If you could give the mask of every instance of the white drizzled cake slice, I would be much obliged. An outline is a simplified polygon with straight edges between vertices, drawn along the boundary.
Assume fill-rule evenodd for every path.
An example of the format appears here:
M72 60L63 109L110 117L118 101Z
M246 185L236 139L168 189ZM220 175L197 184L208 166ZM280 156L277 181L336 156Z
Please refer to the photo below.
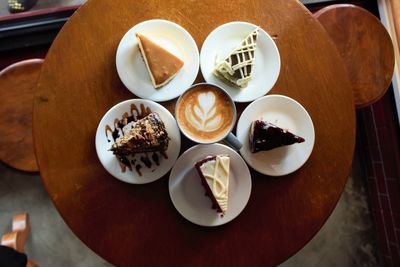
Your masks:
M196 169L200 175L202 184L206 188L206 193L211 199L213 204L212 208L225 215L228 207L228 200L229 178L229 171L230 159L228 155L218 155L216 156L209 156L195 164Z
M257 40L259 28L257 28L249 34L241 43L241 45L234 49L223 61L218 63L215 68L213 73L219 78L224 81L227 81L237 86L242 87L246 87L248 83L252 78L252 74L254 61L254 57L257 44Z

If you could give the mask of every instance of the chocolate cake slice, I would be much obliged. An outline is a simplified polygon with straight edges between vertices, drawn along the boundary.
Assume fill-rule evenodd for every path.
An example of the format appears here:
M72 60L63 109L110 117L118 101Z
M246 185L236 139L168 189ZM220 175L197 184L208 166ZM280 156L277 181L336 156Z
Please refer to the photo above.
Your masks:
M201 178L201 182L206 190L206 196L207 194L213 202L212 208L223 214L225 214L227 210L228 206L229 172L230 159L228 155L219 155L215 156L209 156L202 160L198 161L195 165L196 170Z
M123 159L129 155L133 155L137 153L150 152L161 152L167 150L169 142L169 138L164 123L160 117L157 113L154 112L141 119L135 122L130 130L125 132L123 136L114 143L110 149L119 159Z
M289 145L296 143L301 143L305 141L305 139L290 132L286 129L283 129L273 124L266 121L256 120L252 122L250 129L250 139L249 137L250 145L250 149L253 153L261 151L265 151L273 149L279 147Z

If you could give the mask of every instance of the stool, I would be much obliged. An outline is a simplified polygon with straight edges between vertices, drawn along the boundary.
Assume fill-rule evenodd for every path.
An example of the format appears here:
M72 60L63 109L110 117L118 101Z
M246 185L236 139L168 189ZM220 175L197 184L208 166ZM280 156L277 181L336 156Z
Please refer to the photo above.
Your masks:
M26 212L21 214L18 214L13 217L12 224L12 231L8 233L3 235L1 239L1 245L9 247L23 254L25 249L25 244L28 239L29 234L30 230L30 225L29 216ZM35 262L28 260L27 267L39 267Z
M12 167L20 170L34 172L39 171L34 153L32 133L32 120L34 92L41 69L43 61L42 59L32 59L30 60L22 61L9 66L0 72L0 97L1 101L0 110L0 160Z
M353 89L355 103L357 108L361 108L369 105L380 99L385 93L389 87L392 79L394 68L394 48L390 37L385 28L377 18L366 10L358 6L347 4L339 4L326 7L315 13L314 16L323 26L338 50L346 66Z
M12 225L12 230L10 233L4 234L1 240L1 245L7 246L12 248L22 253L24 252L24 247L29 235L30 229L29 215L26 213L22 213L24 214L19 214L14 216L13 218Z

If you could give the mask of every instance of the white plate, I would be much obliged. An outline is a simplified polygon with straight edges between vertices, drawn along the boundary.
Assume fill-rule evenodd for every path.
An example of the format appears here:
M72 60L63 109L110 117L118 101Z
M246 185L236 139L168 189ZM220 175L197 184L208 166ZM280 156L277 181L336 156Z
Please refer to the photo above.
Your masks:
M200 64L202 75L207 82L216 84L227 90L235 102L247 102L252 101L264 95L272 89L278 78L280 70L280 57L278 49L274 41L264 30L260 28L257 43L257 48L255 52L255 60L253 68L253 78L249 82L247 88L236 88L225 83L218 79L213 73L216 64L228 56L241 42L250 32L254 30L257 26L253 24L245 22L232 22L222 25L211 32L206 39L201 49L200 58Z
M170 112L161 105L149 100L137 99L131 99L120 103L111 108L102 118L97 129L95 141L96 151L100 161L106 170L112 175L118 179L125 182L135 184L142 184L149 183L158 179L164 175L171 169L179 155L181 142L179 129L174 118ZM157 112L163 121L167 130L170 141L166 153L168 157L167 160L159 154L160 164L158 167L152 159L152 168L146 168L142 162L141 175L133 167L131 172L127 167L126 172L122 172L119 162L113 153L109 151L114 141L110 134L106 135L106 125L110 125L113 130L114 128L114 119L121 119L123 114L126 112L130 115L130 110L131 104L135 104L138 108L142 103L145 107L149 107L153 112ZM144 155L143 153L133 156L132 160L136 159L136 163L141 163L140 157ZM152 153L148 153L151 158Z
M288 97L280 95L269 95L258 99L249 105L243 112L238 122L237 129L237 138L244 144L240 152L243 157L250 166L261 173L272 176L277 176L286 175L295 171L301 167L308 159L313 149L315 137L314 128L311 118L305 109L296 101ZM305 142L277 148L271 150L254 153L250 153L249 142L249 132L251 122L257 119L261 119L266 120L282 128L290 129L289 131L304 138Z
M199 67L199 54L197 46L191 35L183 28L178 24L165 20L155 19L142 22L136 25L127 32L121 40L116 53L116 65L118 74L121 80L128 89L138 97L148 99L155 101L166 101L177 97L185 91L194 81L198 73ZM170 52L177 56L184 61L184 66L174 78L167 84L161 88L155 89L152 84L150 76L140 53L137 40L134 34L138 32L148 36Z
M246 164L237 152L230 148L221 144L213 144L209 145L197 145L185 151L177 161L170 174L169 189L171 199L178 212L186 219L196 224L203 226L216 226L224 224L232 220L239 215L246 205L249 199L251 191L251 176L248 168ZM196 162L210 155L216 155L219 154L228 154L230 157L230 172L228 209L226 213L223 217L214 209L212 209L212 203L210 198L205 195L205 188L201 185L201 180L194 166Z

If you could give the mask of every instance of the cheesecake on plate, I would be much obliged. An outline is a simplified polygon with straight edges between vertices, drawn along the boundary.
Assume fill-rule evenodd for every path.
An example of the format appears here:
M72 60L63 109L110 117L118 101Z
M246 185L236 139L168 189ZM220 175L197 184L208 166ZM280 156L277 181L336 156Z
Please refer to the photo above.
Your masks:
M140 51L148 71L153 85L156 89L165 85L175 77L184 64L184 62L179 58L165 49L160 45L155 42L148 37L140 33L136 33L136 37L139 44L139 49Z

